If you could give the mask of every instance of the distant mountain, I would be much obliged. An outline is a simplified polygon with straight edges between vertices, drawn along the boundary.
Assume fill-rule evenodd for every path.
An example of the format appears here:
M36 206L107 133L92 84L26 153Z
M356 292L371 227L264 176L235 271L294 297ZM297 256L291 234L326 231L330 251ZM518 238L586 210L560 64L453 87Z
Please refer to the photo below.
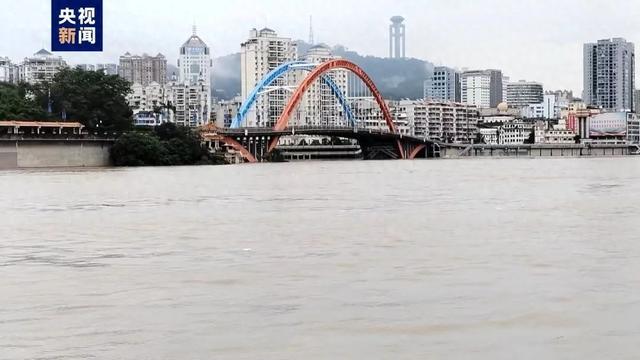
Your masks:
M167 65L167 80L170 81L171 81L173 75L175 74L176 76L177 77L179 73L179 70L177 66L173 64L169 63Z
M212 77L213 88L212 95L218 99L229 100L240 94L241 90L240 85L241 81L240 68L240 54L236 53L214 59L214 65ZM177 66L173 64L167 64L167 80L170 80L174 74L178 77L179 70Z
M433 63L417 59L393 59L370 56L363 56L354 51L350 51L342 46L336 46L332 49L334 54L345 58L359 65L366 71L376 84L385 99L418 99L423 97L423 83L433 71ZM240 57L240 53L215 58L212 78L213 88L213 97L224 100L229 100L241 93ZM302 41L297 41L299 56L304 55L312 45ZM168 71L169 77L174 70L177 74L177 68L169 64Z
M364 69L367 74L371 77L382 94L384 98L396 100L405 99L418 99L423 97L423 87L424 81L433 73L433 64L429 62L413 58L403 59L397 59L383 58L372 56L363 56L354 51L349 51L344 46L338 45L332 48L333 54L340 56L357 64ZM297 40L298 52L298 56L301 57L305 55L312 45L302 40Z
M236 53L227 56L219 57L214 60L214 65L212 78L213 90L213 96L219 99L225 100L229 100L241 93L241 66L240 53Z
M333 53L355 63L361 67L372 79L385 99L399 100L402 99L418 99L423 97L423 87L424 81L433 73L433 64L426 61L412 58L402 59L397 59L383 58L372 56L363 56L353 51L349 51L342 46L337 46L333 48Z

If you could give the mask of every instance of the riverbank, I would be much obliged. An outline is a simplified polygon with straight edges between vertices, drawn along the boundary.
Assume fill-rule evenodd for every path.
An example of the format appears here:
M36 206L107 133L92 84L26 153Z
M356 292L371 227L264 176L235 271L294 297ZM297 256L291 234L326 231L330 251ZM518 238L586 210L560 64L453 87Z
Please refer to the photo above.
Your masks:
M32 139L0 139L0 170L27 168L60 168L109 167L114 166L111 156L111 149L114 143L113 139L55 139L36 138ZM457 145L440 149L440 159L501 158L576 158L623 157L637 155L637 146L619 145L597 145L587 146L578 144L559 145ZM335 162L334 153L325 149L321 151L313 148L317 153L309 153L307 148L301 149L291 149L285 148L283 152L287 160L314 161L330 160ZM357 148L349 148L350 154L357 161ZM302 156L291 150L297 150Z
M110 155L110 150L114 142L114 140L102 139L0 139L0 170L26 168L44 168L105 167L112 166Z
M622 144L529 144L507 145L495 145L478 144L474 145L452 145L440 148L440 158L492 157L596 157L604 157L619 156L640 155L640 146L636 145Z

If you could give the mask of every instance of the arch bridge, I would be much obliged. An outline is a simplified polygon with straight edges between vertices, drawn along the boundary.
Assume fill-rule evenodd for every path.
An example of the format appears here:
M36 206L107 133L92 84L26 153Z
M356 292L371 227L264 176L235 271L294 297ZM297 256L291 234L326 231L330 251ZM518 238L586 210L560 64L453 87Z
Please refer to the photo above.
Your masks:
M365 159L414 159L418 157L436 157L440 144L429 140L403 135L396 124L386 103L371 78L356 64L344 59L333 59L320 64L315 64L299 61L282 64L269 73L259 82L239 109L229 128L205 127L202 134L206 140L231 149L240 154L247 162L257 162L265 160L278 146L282 137L286 136L305 135L335 137L356 140L361 148ZM248 124L252 109L257 112L256 105L261 98L277 90L291 92L286 101L278 110L279 116L265 125ZM295 88L277 85L284 81L277 81L288 75L299 75L304 73L304 77ZM328 106L330 112L337 115L328 120L321 120L325 114L328 93L334 100ZM320 106L310 102L312 97L321 98L324 104Z

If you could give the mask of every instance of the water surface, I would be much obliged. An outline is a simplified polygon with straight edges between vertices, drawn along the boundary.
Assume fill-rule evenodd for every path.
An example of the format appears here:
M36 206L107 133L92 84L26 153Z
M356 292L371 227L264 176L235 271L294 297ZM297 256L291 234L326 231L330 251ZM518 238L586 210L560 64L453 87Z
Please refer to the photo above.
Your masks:
M13 171L0 173L0 359L638 359L640 345L640 158L606 158L602 159L480 159L455 161L321 162L214 167Z

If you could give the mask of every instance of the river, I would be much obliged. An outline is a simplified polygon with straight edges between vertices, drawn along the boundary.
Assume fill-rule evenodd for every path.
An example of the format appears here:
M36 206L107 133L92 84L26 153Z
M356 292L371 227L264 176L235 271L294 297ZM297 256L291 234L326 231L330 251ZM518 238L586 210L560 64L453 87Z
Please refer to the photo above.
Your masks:
M627 157L590 159L508 159L316 162L209 167L3 171L0 177L0 359L533 359L638 359L640 349L640 159Z

